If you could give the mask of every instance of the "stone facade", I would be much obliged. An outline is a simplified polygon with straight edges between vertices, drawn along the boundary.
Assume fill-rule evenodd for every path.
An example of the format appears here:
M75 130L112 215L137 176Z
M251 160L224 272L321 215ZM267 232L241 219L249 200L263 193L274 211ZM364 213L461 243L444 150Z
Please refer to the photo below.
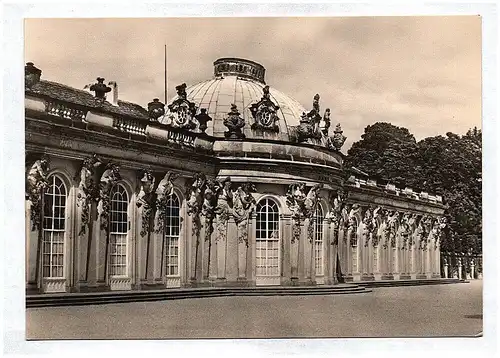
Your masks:
M29 292L67 292L204 286L305 285L333 284L343 281L434 278L440 276L439 240L444 208L440 197L387 185L383 187L372 180L352 177L345 183L341 175L343 156L339 151L342 144L330 145L328 130L321 132L319 123L307 122L313 133L303 141L283 140L280 131L290 123L280 123L274 138L260 128L251 129L255 117L245 116L244 137L215 135L223 120L220 113L209 114L215 123L204 120L204 130L196 128L196 118L203 108L185 93L185 86L178 86L182 101L177 98L172 101L165 116L175 107L177 122L188 121L194 125L182 127L162 123L163 104L157 100L146 109L118 100L114 106L102 98L104 79L99 78L99 96L43 80L38 77L27 86L25 99L27 196L26 201L26 279ZM272 98L267 87L264 97L254 101L258 110ZM316 101L311 118L321 119ZM232 58L229 69L238 70L238 60ZM252 66L245 68L246 80L251 80ZM255 82L264 87L263 71ZM225 70L224 61L218 61L216 69ZM285 121L283 116L268 123ZM26 73L34 72L32 63ZM207 122L212 127L205 133ZM189 112L185 118L184 106Z

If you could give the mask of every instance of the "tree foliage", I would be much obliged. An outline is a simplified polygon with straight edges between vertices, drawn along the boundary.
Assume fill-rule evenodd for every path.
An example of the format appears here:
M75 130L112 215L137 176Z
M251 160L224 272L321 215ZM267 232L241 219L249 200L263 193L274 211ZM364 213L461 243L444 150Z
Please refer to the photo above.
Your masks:
M354 143L349 151L345 162L347 167L353 166L376 178L386 180L403 187L407 186L415 189L442 196L447 208L445 213L448 223L442 243L441 250L451 252L463 252L480 253L482 245L482 206L481 131L474 127L462 136L450 132L443 136L430 137L417 142L412 134L405 128L397 127L388 123L376 123L367 127L359 142Z

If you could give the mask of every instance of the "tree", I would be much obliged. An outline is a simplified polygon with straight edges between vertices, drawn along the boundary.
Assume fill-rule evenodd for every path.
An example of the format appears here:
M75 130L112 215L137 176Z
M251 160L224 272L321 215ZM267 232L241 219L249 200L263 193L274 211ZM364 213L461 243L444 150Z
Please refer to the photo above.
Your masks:
M441 246L441 251L481 253L482 243L482 208L481 131L476 128L470 129L463 137L449 132L444 136L429 137L417 142L407 129L394 126L387 123L377 123L366 128L361 140L355 143L348 152L346 165L356 167L377 178L393 181L397 185L410 187L442 196L447 208L445 213L448 223Z
M417 146L415 138L406 128L398 127L388 123L378 122L370 126L366 127L365 132L362 136L360 141L354 143L349 150L345 165L348 168L353 166L365 172L378 179L389 180L396 184L400 184L406 181L410 173L414 167L414 163Z

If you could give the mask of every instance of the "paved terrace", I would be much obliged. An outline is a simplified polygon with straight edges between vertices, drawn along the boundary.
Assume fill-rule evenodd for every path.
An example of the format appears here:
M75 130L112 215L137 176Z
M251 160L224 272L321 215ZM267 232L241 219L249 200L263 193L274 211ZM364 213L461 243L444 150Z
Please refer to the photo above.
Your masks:
M407 337L430 336L473 336L482 332L482 281L476 280L469 283L425 286L376 288L370 293L347 295L248 297L237 297L200 298L151 302L141 302L80 306L37 308L27 309L27 339L158 339L181 338L267 338L294 337L298 338L315 337Z

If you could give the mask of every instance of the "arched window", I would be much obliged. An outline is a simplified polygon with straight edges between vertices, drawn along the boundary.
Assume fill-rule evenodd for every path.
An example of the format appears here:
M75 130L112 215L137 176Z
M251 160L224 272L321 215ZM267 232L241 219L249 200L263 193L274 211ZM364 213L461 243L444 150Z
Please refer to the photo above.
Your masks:
M174 194L168 198L165 211L165 218L164 247L166 267L166 276L179 276L179 246L180 224L180 203L177 195Z
M318 204L316 210L314 217L314 222L315 228L314 232L315 246L315 268L317 276L324 276L324 265L323 232L323 221L324 219L323 210L320 204Z
M128 195L125 188L122 185L118 184L113 187L111 192L110 225L110 276L128 276L127 251L128 215Z
M44 194L43 230L42 267L42 276L45 278L64 278L64 256L65 222L66 201L67 193L66 188L61 178L56 175L51 175L48 179L49 184Z
M275 276L279 277L280 273L279 261L280 257L280 249L279 208L274 200L266 198L258 202L256 209L257 216L256 221L256 276Z
M352 272L358 272L358 238L359 240L358 231L358 221L356 217L352 218L353 222L352 223L351 233L352 251Z

